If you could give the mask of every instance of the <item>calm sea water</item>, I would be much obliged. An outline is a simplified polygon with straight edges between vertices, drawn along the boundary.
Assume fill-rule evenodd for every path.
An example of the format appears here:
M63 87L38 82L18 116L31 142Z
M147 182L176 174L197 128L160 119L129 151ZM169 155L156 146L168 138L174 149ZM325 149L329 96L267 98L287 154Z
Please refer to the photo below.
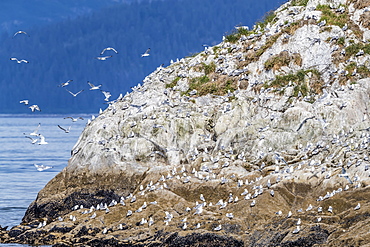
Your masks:
M81 116L85 119L74 122L69 119L64 119L65 115L55 115L51 116L39 115L0 115L0 225L12 227L20 223L28 206L36 197L38 192L56 175L67 165L71 150L85 126L88 115ZM42 134L48 144L44 145L31 144L31 140L25 137L24 133L28 134L34 131L40 122L41 125L38 132ZM49 166L54 167L41 172L36 170L34 164ZM67 128L71 126L70 133L66 133L57 127L57 125ZM0 244L0 246L23 246L21 245L16 245ZM74 115L75 118L79 116Z

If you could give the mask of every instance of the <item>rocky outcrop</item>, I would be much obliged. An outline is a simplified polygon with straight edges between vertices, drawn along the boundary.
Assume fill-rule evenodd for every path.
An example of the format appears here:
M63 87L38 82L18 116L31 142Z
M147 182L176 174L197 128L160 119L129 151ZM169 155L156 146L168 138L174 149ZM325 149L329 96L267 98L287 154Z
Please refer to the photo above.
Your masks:
M34 244L109 246L333 246L364 246L370 238L369 225L370 178L368 145L370 138L369 106L370 88L370 45L368 41L370 32L366 16L370 7L362 1L294 0L285 4L251 30L241 27L217 46L207 48L196 56L182 59L165 68L161 67L145 78L143 85L138 85L131 93L119 98L97 117L88 123L72 151L68 166L42 189L25 214L22 224L0 234L1 241Z

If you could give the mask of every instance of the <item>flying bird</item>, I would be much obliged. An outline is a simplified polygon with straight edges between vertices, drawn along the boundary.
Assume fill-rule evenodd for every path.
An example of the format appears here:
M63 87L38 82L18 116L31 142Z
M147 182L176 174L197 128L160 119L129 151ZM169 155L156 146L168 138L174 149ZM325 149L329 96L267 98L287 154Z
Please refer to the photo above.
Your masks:
M43 135L39 134L38 137L39 135L40 140L38 144L40 145L44 145L49 143L45 141L45 137Z
M29 138L31 140L31 144L35 144L36 143L38 139L35 139L29 136L25 136L25 138Z
M20 34L24 34L28 36L29 37L31 36L24 31L20 31L22 30L18 31L13 35L13 39L16 35Z
M107 60L107 59L112 57L112 55L108 56L98 57L94 57L99 60L103 61Z
M41 111L38 105L32 105L29 107L33 113L34 112L37 110L37 111Z
M71 122L76 122L78 119L83 120L85 119L81 117L76 118L70 117L66 117L63 119L70 119L73 121Z
M110 51L110 50L114 51L117 55L118 53L118 51L112 47L106 47L108 48L104 48L100 54L101 55L103 55L105 51Z
M28 63L30 62L24 59L18 60L17 58L13 57L11 58L10 59L10 60L15 61L17 61L18 64L23 63L21 62Z
M110 96L111 98L111 93L110 92L101 90L105 97L104 101L105 99L105 101L109 101Z
M34 164L34 165L38 171L42 171L53 168L52 166L47 166Z
M28 105L29 104L29 100L21 100L19 103L23 104L22 103L25 105Z
M35 130L31 133L28 135L33 136L38 136L38 133L37 133L41 125L41 123L39 123ZM22 134L27 135L25 133Z
M71 128L71 126L70 126L66 129L62 127L59 125L57 126L66 133L69 133Z
M85 90L80 90L80 91L76 93L72 93L72 92L66 89L66 91L70 93L73 97L75 97L79 94Z
M69 80L65 82L60 84L61 85L57 85L60 87L64 87L68 85L70 85L68 84L74 80Z
M146 57L150 55L149 52L150 52L150 48L148 48L145 53L140 56L142 57Z
M101 84L97 86L94 85L88 81L87 83L88 83L91 88L90 89L90 90L94 90L101 89L99 88L103 85Z

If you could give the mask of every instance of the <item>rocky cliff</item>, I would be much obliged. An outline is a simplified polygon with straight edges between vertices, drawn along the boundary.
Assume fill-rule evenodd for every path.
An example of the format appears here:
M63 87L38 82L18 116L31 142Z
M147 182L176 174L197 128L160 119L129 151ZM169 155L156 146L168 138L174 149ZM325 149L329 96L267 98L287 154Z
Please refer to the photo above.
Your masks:
M312 246L364 246L370 243L370 177L368 144L370 140L369 104L370 90L370 0L291 0L251 28L239 26L217 46L205 48L203 52L158 68L130 93L110 104L108 108L88 123L72 151L68 166L42 189L25 214L22 224L0 234L2 241L35 244L54 244L60 246Z

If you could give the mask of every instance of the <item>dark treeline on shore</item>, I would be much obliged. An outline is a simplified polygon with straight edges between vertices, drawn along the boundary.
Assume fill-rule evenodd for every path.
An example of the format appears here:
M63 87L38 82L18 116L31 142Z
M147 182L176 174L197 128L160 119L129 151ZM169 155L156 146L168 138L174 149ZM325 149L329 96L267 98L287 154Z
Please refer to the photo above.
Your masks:
M223 35L227 34L237 25L252 25L263 17L265 13L277 7L284 1L278 0L262 0L258 1L244 0L175 0L173 1L143 1L139 3L123 4L98 11L88 15L44 26L36 27L25 30L30 36L19 34L13 38L13 34L3 33L0 37L0 59L1 73L0 91L2 92L0 113L31 113L30 109L20 104L19 100L28 99L30 105L38 104L42 113L69 113L96 112L100 108L105 108L104 96L100 90L89 90L88 80L95 85L102 84L101 90L110 91L114 100L120 93L125 94L133 86L141 82L146 75L153 71L161 64L168 65L170 60L184 57L203 50L203 44L214 45L220 42ZM104 48L109 46L114 48L119 52L108 51L103 55L113 55L104 62L96 59ZM10 60L11 57L28 60L28 64ZM74 80L64 88L57 85L69 80ZM65 88L74 93L84 89L77 97L73 97ZM150 57L140 57L150 47Z

